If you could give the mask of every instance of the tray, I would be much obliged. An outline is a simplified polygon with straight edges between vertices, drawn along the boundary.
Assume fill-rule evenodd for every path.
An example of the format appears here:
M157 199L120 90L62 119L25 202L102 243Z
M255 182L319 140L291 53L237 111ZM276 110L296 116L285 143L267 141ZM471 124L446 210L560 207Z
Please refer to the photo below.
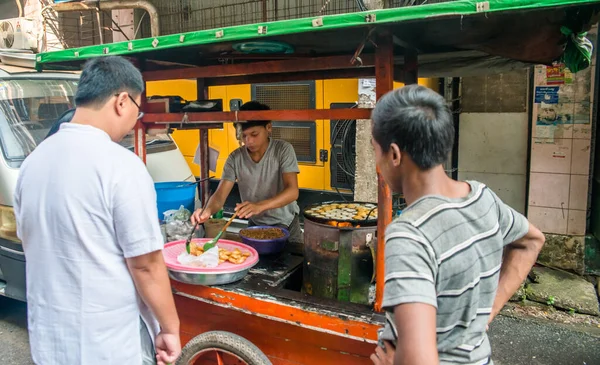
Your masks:
M166 243L163 250L163 254L170 278L184 283L198 285L221 285L231 283L242 279L249 271L252 267L258 263L259 255L255 249L242 243L228 240L218 240L218 246L229 250L239 249L251 253L244 263L239 265L226 262L221 264L215 268L205 268L183 265L178 262L177 258L185 249L185 240L181 240ZM193 242L197 242L202 244L211 240L209 237L202 239L194 239Z

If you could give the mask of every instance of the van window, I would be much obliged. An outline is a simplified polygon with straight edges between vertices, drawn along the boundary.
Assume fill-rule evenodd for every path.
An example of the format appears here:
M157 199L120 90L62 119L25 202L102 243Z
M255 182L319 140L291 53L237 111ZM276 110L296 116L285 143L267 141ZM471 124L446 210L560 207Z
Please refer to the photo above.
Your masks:
M0 146L5 159L10 166L16 168L20 166L22 162L46 136L54 123L65 111L74 106L74 96L77 89L77 80L71 79L52 79L32 78L25 79L0 80Z

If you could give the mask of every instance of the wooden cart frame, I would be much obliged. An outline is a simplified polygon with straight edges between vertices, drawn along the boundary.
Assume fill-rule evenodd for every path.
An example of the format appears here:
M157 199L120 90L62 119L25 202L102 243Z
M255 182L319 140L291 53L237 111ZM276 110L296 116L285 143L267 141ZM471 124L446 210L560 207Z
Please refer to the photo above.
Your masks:
M585 31L597 20L600 1L578 0L512 1L486 1L460 0L429 5L265 23L181 34L40 54L37 65L40 70L79 68L86 59L106 55L123 55L131 58L140 68L146 81L197 79L198 99L208 98L208 86L304 80L375 77L377 98L392 90L394 80L407 84L416 83L420 72L428 76L452 76L486 72L493 67L499 72L533 64L550 64L563 54L567 38L559 30L563 25L577 33ZM172 281L181 323L181 335L184 344L200 333L212 330L230 331L245 337L261 349L274 364L367 364L377 340L377 332L384 322L381 312L384 287L384 229L392 221L392 202L390 189L378 174L378 215L375 301L373 308L314 298L281 286L285 278L277 283L258 280L218 287L194 286ZM143 97L144 118L135 126L135 151L145 162L146 152L145 135L150 129L164 130L168 128L199 129L202 178L208 178L208 129L223 127L223 122L257 120L293 121L327 119L347 119L366 120L370 118L371 109L282 110L192 113L155 113ZM289 55L241 55L230 52L233 43L265 40L288 42L298 51ZM201 201L205 205L208 195L208 180L203 185Z

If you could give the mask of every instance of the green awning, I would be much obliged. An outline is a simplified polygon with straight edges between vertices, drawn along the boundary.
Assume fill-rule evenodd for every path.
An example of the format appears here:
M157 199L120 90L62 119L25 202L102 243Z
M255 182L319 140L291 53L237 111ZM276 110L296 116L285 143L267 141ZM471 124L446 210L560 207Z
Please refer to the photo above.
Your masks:
M450 68L468 70L471 65L487 68L494 65L514 67L513 62L547 64L562 59L568 41L585 32L596 22L600 7L600 0L490 0L486 1L460 0L448 2L362 12L270 22L183 33L109 44L70 49L39 54L37 58L38 70L79 69L85 60L105 55L120 55L143 59L147 70L173 67L218 65L225 60L235 59L235 62L249 62L248 57L239 57L239 43L251 41L276 41L291 46L293 53L288 52L284 56L291 57L341 55L352 55L373 31L388 30L393 33L396 45L395 55L401 56L406 46L417 49L422 60L440 69ZM366 41L363 54L373 53L375 45ZM453 54L454 67L444 63L449 54ZM271 59L269 55L256 55L252 60ZM569 35L565 35L560 29L569 29Z

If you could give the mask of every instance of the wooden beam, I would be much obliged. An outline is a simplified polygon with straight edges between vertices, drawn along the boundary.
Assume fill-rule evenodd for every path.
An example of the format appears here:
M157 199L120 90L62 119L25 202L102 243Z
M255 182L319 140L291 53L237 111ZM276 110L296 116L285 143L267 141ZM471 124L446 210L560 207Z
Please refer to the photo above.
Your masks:
M146 134L146 126L141 120L137 120L134 129L134 153L140 157L145 165L147 161ZM140 107L143 111L147 103L146 92L144 90L141 95L141 100Z
M303 121L347 119L370 119L371 109L361 108L347 108L343 109L283 110L244 111L234 112L215 112L187 113L187 122L182 122L185 114L177 113L146 113L143 119L144 123L166 124L164 123L173 124L175 128L178 123L185 124L201 123L216 124L229 121L228 122L258 120L287 121Z
M301 59L269 61L222 65L173 69L157 71L147 71L143 73L144 81L156 81L176 79L189 79L208 78L262 74L270 74L324 70L349 69L354 69L359 68L350 64L350 57L345 55L339 56L316 57ZM363 63L363 67L372 67L374 60L373 56L369 55L361 56Z
M209 131L206 129L200 129L199 131L200 177L202 181L198 186L200 199L203 207L207 206L210 195L210 182L208 178L210 173L209 168ZM197 79L197 100L204 100L208 99L208 88L205 84L203 79Z
M416 50L412 49L405 49L404 60L404 85L417 84L418 82L418 54Z
M279 74L275 77L277 82L299 81L312 80L342 79L365 78L374 77L375 71L373 67L360 67L362 68L317 71L299 72ZM205 78L205 86L239 85L274 82L274 76L267 74L259 74L257 75L234 76L217 78Z
M385 233L386 227L392 222L392 194L390 189L377 167L378 189L378 210L376 272L376 292L374 309L377 311L382 311L382 307L385 279ZM376 76L376 96L378 101L384 95L393 89L394 73L393 46L394 47L392 34L388 33L378 38L377 43L375 66Z

